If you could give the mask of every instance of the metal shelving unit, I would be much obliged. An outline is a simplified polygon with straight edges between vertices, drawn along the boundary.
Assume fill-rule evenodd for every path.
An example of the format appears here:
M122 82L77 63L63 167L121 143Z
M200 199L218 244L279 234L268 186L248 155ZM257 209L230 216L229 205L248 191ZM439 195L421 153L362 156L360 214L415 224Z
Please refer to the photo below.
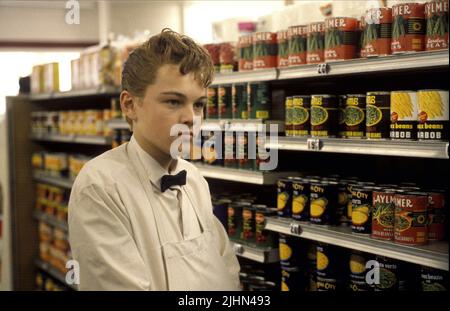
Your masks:
M251 246L244 244L238 241L233 241L231 242L237 256L238 256L258 262L263 263L273 263L279 261L279 250L276 248L268 249L264 249Z
M111 145L112 141L111 137L101 136L77 135L71 135L49 134L45 134L41 135L37 134L33 134L31 137L33 140L40 141L70 143L85 144L100 145L104 145L106 146Z
M314 225L307 222L301 222L289 219L285 219L277 217L267 217L267 220L265 229L302 238L330 244L374 254L384 256L412 263L449 271L449 262L448 255L449 247L448 242L431 242L427 245L423 246L409 246L398 244L392 242L373 239L366 235L352 234L350 227L334 226L326 226Z
M266 141L265 147L269 149L273 149L297 151L304 151L323 152L374 155L395 156L424 158L449 159L448 151L449 143L445 142L404 141L386 140L349 139L333 138L321 138L279 137L277 142Z
M72 98L79 97L105 96L114 96L120 94L120 88L113 87L109 86L103 86L98 88L92 89L79 90L75 90L64 92L58 92L42 94L34 94L30 96L30 100L35 101L49 100L58 99Z
M71 189L73 182L74 181L69 178L68 178L53 176L49 174L44 171L34 170L33 175L34 179L39 182L47 183L62 187L67 189Z
M275 184L278 179L283 177L290 176L295 173L291 172L276 172L272 171L268 172L255 171L249 170L220 167L218 166L195 163L194 165L198 168L201 174L206 178L211 178L245 183L263 185L270 185Z
M278 73L277 69L273 68L271 69L262 69L250 71L239 72L235 72L227 74L217 74L211 86L217 85L234 83L247 82L254 82L275 80L277 79Z
M60 220L53 216L44 213L39 211L35 211L32 216L37 220L42 221L54 227L62 230L67 232L68 230L68 225L66 221L64 221Z
M54 267L48 263L45 262L39 259L36 259L34 263L36 267L44 271L60 282L67 286L73 290L77 290L76 286L72 285L66 283L65 276L64 274Z

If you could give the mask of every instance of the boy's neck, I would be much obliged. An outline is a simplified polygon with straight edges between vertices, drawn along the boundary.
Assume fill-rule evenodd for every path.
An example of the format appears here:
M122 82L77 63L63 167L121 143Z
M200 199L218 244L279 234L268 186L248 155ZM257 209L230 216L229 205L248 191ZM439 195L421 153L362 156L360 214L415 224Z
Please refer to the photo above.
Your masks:
M134 135L137 142L142 149L147 153L156 161L169 173L175 169L176 163L177 161L171 157L171 155L161 151L161 150L144 138L137 133L136 132L132 135Z

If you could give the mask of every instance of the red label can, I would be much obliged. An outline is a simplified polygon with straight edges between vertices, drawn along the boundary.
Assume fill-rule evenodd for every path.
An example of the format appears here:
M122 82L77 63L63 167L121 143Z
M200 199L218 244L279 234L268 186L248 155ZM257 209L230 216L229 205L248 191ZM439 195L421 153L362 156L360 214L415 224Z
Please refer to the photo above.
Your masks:
M307 57L306 55L307 63L310 64L320 63L324 62L324 32L325 22L314 22L316 23L311 23L307 25Z
M253 34L253 69L257 69L272 68L277 66L277 34L270 32L258 32Z
M287 67L289 64L289 52L288 48L289 44L288 39L288 30L277 31L278 54L277 61L277 67Z
M375 239L388 240L394 240L394 231L395 209L394 198L395 200L395 191L390 189L386 189L388 190L376 191L373 192L373 203L372 230L371 237Z
M336 60L346 60L355 58L356 54L358 22L357 18L343 17L331 17L325 19L325 49L324 53L325 61Z
M392 8L373 8L368 10L365 18L366 26L365 36L364 40L365 44L364 48L367 56L370 57L391 55L392 22Z
M426 39L425 50L434 50L447 49L449 36L448 31L448 0L435 0L425 4L426 30Z
M428 226L427 228L428 220L427 214L428 202L428 197L427 193L413 192L401 194L396 194L394 199L395 205L395 217L394 232L395 242L397 243L409 245L423 245L427 243L428 237Z
M392 8L393 23L392 26L392 37L391 48L393 54L409 52L423 51L425 46L425 32L426 28L425 25L424 4L412 3L396 4Z
M239 57L238 66L238 70L241 71L252 70L253 68L253 55L252 34L248 35L240 36L238 42Z
M444 193L438 192L430 192L428 195L429 213L428 211L429 221L429 227L428 236L429 240L443 240L445 233L445 197Z
M307 26L303 25L297 26L292 26L288 28L288 55L289 65L291 66L303 64L306 64L306 53L307 31Z

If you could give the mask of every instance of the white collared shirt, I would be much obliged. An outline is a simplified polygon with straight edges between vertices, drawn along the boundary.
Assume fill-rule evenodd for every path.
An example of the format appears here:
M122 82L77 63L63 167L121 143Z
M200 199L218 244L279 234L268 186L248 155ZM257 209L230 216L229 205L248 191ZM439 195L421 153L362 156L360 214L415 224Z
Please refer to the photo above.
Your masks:
M133 136L131 141L105 153L88 162L81 171L73 185L69 203L69 238L73 258L78 261L80 272L80 290L164 290L168 289L164 259L157 226L164 228L170 240L176 241L198 235L200 228L199 223L193 212L192 205L196 206L208 229L213 233L214 241L211 246L223 260L225 269L238 285L239 263L223 226L213 214L210 194L207 182L193 165L182 159L178 159L173 175L182 170L187 170L186 185L174 190L166 190L163 194L159 190L159 179L167 172L139 146ZM140 162L138 166L145 170L149 178L149 185L142 185L129 153L136 153ZM144 187L152 187L156 203L149 201ZM158 220L152 211L155 208L165 211ZM185 287L189 291L189 283Z

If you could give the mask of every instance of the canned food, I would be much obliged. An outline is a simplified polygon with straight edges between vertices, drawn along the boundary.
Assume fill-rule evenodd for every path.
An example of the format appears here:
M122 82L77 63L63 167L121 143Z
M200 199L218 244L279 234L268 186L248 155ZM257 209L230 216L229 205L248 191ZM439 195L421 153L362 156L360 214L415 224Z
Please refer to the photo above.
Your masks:
M324 181L320 182L311 182L310 187L310 222L314 224L327 225L336 223L336 214L338 195L338 183L330 181L329 182Z
M365 134L365 130L366 126L365 123L366 101L366 94L350 94L346 96L345 104L344 117L344 128L343 137L352 138L363 138Z
M435 0L426 3L425 6L426 28L426 40L425 49L428 51L434 50L447 49L448 47L448 0Z
M207 90L207 104L206 115L206 119L217 119L218 117L218 87L216 86L209 86Z
M289 47L288 38L288 30L277 31L278 56L277 57L277 67L285 67L289 66L289 54L288 45Z
M349 284L350 290L355 291L371 291L371 286L367 282L366 277L368 270L365 266L370 259L368 255L362 252L358 251L352 251L349 258L349 272L350 270L349 279Z
M366 137L370 139L382 139L389 138L390 112L390 92L368 92L366 96Z
M429 267L421 266L421 289L424 291L447 291L448 285L448 272L441 270L436 269Z
M296 220L303 221L308 221L310 217L309 214L309 209L310 185L308 180L301 178L293 178L292 181L292 218Z
M280 217L290 218L292 214L292 179L286 178L277 180L277 212Z
M384 8L372 8L368 10L365 19L366 28L364 42L365 43L364 47L365 53L367 57L385 56L391 54L392 23L392 8L382 7Z
M444 239L445 233L446 212L445 209L446 208L445 201L445 196L444 192L438 191L432 191L428 193L428 214L429 218L428 239L431 240L437 240L439 241Z
M218 136L215 135L222 135L222 133L214 133L214 131L202 131L202 135L204 139L204 141L202 149L203 161L205 164L214 165L220 165L222 164L221 159L218 154L218 150L216 148L217 145L220 140Z
M345 138L345 113L346 99L346 95L339 95L338 98L338 137Z
M118 98L112 98L111 101L111 117L114 119L118 119L122 118L122 113L120 103L120 99Z
M281 274L282 278L281 279L281 291L305 291L306 287L305 280L306 279L305 272L302 270L291 269L285 268L282 267Z
M238 166L238 161L237 161L235 152L236 138L235 133L232 131L225 131L224 138L224 166L232 168L237 168Z
M391 127L390 136L393 139L417 139L417 121L418 111L417 96L416 92L412 91L392 91L391 94L391 122L390 129Z
M285 104L285 135L288 136L293 136L293 97L289 96L290 97L286 97Z
M359 57L364 58L365 58L367 53L366 52L365 47L366 45L367 31L366 16L362 16L359 21L359 45L358 43L359 49ZM358 50L357 53L358 55Z
M302 96L298 95L293 97L293 110L292 115L293 135L297 137L300 136L306 136L310 134L310 122L311 100L311 96Z
M220 70L220 44L205 44L204 47L207 50L211 57L212 62L214 67L214 70L217 74Z
M256 137L256 153L257 151L255 165L254 169L257 170L262 170L264 169L260 166L264 163L269 163L270 159L270 154L265 147L266 142L266 138L265 134L258 134Z
M217 217L224 227L227 232L228 216L228 208L232 201L228 199L221 199L219 200L213 200L212 204L213 206L213 214Z
M238 45L239 53L239 63L238 65L239 71L253 70L253 48L252 35L250 34L248 35L244 35L239 37Z
M320 63L324 62L324 34L325 22L314 22L316 23L311 23L307 25L307 50L306 59L308 64Z
M304 269L306 262L306 254L304 242L301 239L289 236L283 234L279 234L279 251L280 263L282 268L286 268L300 270L306 270Z
M428 201L428 196L426 193L414 192L407 192L409 193L397 194L395 196L395 217L394 232L395 242L398 243L410 245L423 245L427 243L427 227L428 219L427 215Z
M233 119L248 119L248 95L247 90L248 86L247 83L240 83L238 84L234 84L232 88L232 97L233 115Z
M232 86L230 85L221 85L218 89L218 105L219 111L218 115L220 119L231 119L232 117Z
M250 243L254 243L255 241L255 217L256 209L253 205L243 206L242 214L243 224L242 230L241 237L242 240Z
M236 152L238 163L239 168L244 169L253 169L254 167L254 159L249 159L248 146L248 137L249 133L247 132L236 132L236 141L237 143Z
M317 288L318 291L334 291L340 289L340 283L338 270L342 268L339 261L340 255L340 251L335 247L330 245L326 245L321 243L317 247L316 260L317 264L316 266Z
M269 84L266 82L255 82L253 83L249 83L249 90L248 92L250 100L249 103L249 114L251 119L261 119L265 120L270 118L271 103L270 94Z
M388 240L394 240L394 234L395 206L394 202L396 190L392 189L384 189L382 190L373 192L373 201L372 230L371 237L375 239Z
M414 3L403 3L401 4L393 5L392 10L393 21L392 28L392 34L391 49L393 54L409 52L424 51L425 35L425 25L424 4Z
M250 203L246 202L234 202L228 206L228 222L227 220L228 228L228 234L231 239L238 239L241 237L243 222L242 213L243 215L243 207L250 206Z
M349 201L351 201L351 197L349 195L347 190L348 184L351 180L340 180L338 183L338 206L336 215L337 223L337 224L341 225L345 225L349 224L349 221L350 217L348 217L347 212Z
M254 208L256 208L255 217L255 237L256 245L263 247L276 247L276 234L273 232L268 230L264 230L266 222L266 217L274 216L277 215L277 210L273 208L268 208L264 205L253 205Z
M371 187L359 185L352 188L352 227L352 232L356 233L369 234L371 233L371 229L372 201L372 191Z
M253 69L260 69L271 68L276 67L277 63L277 34L270 32L257 32L253 34Z
M311 135L314 137L334 137L337 135L338 119L338 102L336 96L330 95L311 95Z
M401 273L400 269L399 262L393 259L381 256L376 256L375 260L379 263L379 282L374 282L373 287L374 291L397 291L400 289L402 289L400 283L401 278Z
M309 282L309 291L317 291L316 277L317 255L317 248L316 244L312 243L308 243L307 248L307 271Z
M325 61L354 59L356 55L356 44L357 46L356 38L357 26L358 26L356 18L344 17L329 17L325 19L325 46L324 55Z
M230 73L237 70L236 51L236 44L233 42L226 42L220 44L220 52L219 56L220 62L220 73Z
M418 93L418 111L419 115L418 132L418 138L421 140L448 140L449 106L449 92L442 90L420 90Z
M292 26L288 28L288 61L290 66L293 66L302 64L306 64L306 54L307 32L307 26L303 25L296 26Z

